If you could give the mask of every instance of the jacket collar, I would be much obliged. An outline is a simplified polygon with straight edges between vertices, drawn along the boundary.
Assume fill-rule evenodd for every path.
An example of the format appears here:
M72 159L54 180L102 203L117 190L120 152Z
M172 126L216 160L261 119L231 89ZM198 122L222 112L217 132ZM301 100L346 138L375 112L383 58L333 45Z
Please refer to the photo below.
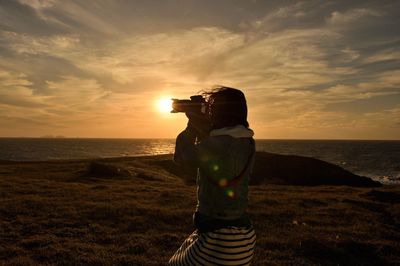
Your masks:
M228 135L234 138L249 138L254 136L254 131L249 128L244 127L246 126L240 125L236 125L238 126L231 127L227 127L213 130L210 132L210 136L215 136Z

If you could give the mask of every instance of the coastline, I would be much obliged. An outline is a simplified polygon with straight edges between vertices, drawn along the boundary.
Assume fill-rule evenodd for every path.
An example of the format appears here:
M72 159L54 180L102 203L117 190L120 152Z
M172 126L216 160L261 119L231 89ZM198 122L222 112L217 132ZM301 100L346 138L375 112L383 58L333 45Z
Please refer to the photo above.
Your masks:
M117 169L123 169L122 173L97 174L88 170L93 160L61 160L34 162L1 162L0 167L0 248L0 263L6 265L70 264L89 265L109 265L122 264L157 265L164 264L193 229L191 219L196 202L195 195L194 177L183 178L167 170L166 165L172 155L112 158L98 160ZM313 186L266 184L250 185L249 213L257 233L257 245L253 265L273 264L278 265L294 264L299 265L338 264L395 265L400 259L400 185L386 185L378 188L324 185Z
M400 159L400 141L358 140L272 140L256 139L257 151L262 151L284 155L295 155L312 157L341 166L347 170L356 174L370 177L377 181L387 183L400 183L400 174L397 163ZM142 156L168 154L174 151L175 139L125 139L81 138L77 139L69 138L10 138L0 138L0 160L31 161L42 161L64 159L90 159L99 158Z

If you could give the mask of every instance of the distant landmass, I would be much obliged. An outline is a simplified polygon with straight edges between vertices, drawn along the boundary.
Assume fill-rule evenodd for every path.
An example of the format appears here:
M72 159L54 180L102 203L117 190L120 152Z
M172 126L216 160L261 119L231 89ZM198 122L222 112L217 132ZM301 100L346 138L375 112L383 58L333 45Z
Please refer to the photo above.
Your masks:
M43 136L39 137L41 138L67 138L65 136L61 135L45 135Z

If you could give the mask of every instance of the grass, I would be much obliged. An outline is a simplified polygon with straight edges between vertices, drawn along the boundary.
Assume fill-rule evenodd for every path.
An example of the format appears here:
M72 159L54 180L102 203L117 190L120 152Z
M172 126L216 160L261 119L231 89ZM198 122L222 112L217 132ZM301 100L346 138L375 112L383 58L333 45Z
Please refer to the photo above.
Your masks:
M194 182L175 176L164 163L171 156L156 156L105 160L108 164L128 170L131 175L110 175L100 176L85 173L89 166L89 161L69 161L18 163L0 163L0 265L163 265L192 231L192 214L196 203ZM270 185L250 186L250 203L249 210L257 235L257 243L253 265L398 265L400 257L400 186L386 186L379 188L357 188L342 186L317 186L313 187Z

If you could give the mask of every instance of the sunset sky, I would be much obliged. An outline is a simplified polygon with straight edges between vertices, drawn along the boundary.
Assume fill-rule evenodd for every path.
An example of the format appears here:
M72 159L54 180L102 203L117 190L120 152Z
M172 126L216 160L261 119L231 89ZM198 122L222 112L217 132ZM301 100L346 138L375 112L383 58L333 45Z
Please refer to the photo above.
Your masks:
M63 135L67 137L156 138L174 138L186 125L186 117L182 114L160 113L155 103L163 98L186 98L215 85L224 85L242 89L247 96L250 126L255 132L255 138L302 139L400 139L400 1L307 1L205 0L109 0L90 1L73 0L0 0L0 137L39 137L45 135Z

